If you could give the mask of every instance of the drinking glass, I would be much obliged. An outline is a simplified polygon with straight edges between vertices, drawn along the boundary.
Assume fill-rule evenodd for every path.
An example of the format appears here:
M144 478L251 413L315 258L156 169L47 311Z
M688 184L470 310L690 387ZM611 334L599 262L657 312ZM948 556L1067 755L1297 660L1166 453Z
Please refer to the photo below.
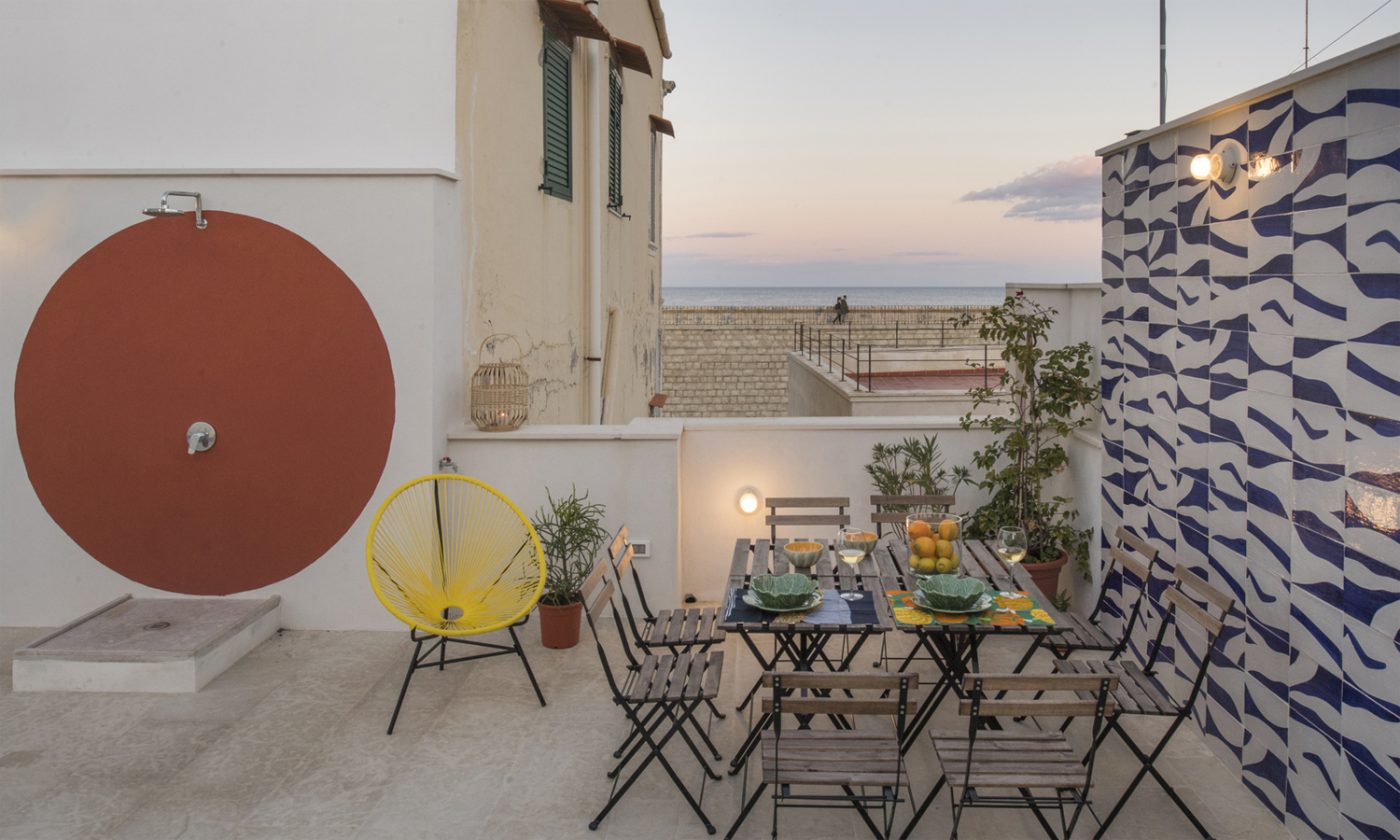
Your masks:
M840 559L849 566L853 574L866 553L862 546L864 533L858 529L852 528L842 528L838 532L836 549ZM859 600L863 598L863 594L855 591L842 591L841 597L849 601Z
M998 532L995 550L998 555L1011 569L1025 558L1028 548L1028 542L1026 533L1024 528L1017 526L1001 527ZM1012 612L1011 608L1001 608L1001 612Z

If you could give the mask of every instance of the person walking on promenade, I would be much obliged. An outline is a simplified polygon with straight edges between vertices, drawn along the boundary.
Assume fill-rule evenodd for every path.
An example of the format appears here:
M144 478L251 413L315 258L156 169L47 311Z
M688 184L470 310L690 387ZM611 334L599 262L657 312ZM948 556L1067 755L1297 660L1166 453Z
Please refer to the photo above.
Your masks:
M849 307L847 303L845 294L838 297L834 307L835 313L832 323L838 324L844 322L849 312Z

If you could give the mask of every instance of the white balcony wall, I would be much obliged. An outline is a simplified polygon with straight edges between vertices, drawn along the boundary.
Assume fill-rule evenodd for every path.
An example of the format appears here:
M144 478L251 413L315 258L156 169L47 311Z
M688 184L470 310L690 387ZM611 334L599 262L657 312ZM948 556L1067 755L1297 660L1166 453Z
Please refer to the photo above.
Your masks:
M0 170L129 169L455 169L456 3L452 0L416 0L406 3L383 0L242 0L124 0L118 4L85 0L0 0Z

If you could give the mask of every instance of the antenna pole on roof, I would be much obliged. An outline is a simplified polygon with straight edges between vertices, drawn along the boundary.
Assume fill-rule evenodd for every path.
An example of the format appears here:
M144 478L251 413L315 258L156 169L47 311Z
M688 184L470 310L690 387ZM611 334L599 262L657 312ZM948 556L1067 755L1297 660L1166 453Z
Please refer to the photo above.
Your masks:
M1309 0L1304 0L1304 45L1303 49L1304 55L1304 68L1308 67L1310 58L1309 51Z
M1159 124L1166 122L1167 74L1166 59L1166 0L1159 0Z

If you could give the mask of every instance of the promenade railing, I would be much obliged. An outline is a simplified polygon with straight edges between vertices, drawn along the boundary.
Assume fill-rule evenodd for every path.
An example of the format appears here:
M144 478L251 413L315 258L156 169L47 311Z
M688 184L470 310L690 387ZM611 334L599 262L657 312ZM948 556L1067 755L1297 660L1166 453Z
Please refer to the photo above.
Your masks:
M918 342L911 343L910 330L897 323L884 325L860 325L859 331L863 340L855 340L855 330L849 325L835 324L820 327L798 322L793 325L793 350L801 353L818 368L825 366L828 373L839 375L840 381L851 381L855 391L875 392L879 380L898 378L903 380L898 387L908 389L910 377L931 381L935 377L962 379L976 377L972 383L991 388L998 383L1004 370L1001 346L987 343L946 343L947 332L940 332L938 342L929 341L929 325L920 325Z

